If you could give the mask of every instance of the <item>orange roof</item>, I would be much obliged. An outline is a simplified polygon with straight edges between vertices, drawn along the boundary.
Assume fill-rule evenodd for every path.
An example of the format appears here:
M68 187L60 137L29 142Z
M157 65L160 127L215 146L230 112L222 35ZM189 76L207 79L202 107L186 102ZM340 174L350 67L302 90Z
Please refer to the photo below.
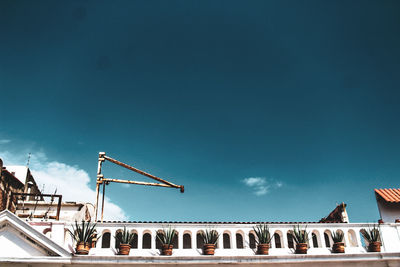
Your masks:
M385 201L390 202L400 203L400 189L374 189L375 193L384 199Z

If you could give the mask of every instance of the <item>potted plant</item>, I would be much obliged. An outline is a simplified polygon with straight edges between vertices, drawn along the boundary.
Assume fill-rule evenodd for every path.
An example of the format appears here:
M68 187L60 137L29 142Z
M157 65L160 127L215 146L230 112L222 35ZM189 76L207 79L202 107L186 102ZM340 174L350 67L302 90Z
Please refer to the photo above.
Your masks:
M257 241L256 239L257 245L257 254L262 255L267 255L269 254L269 250L270 244L272 237L269 230L268 225L264 224L260 224L255 227L253 227L253 229L257 237Z
M303 229L302 230L298 224L296 228L296 226L294 226L292 235L294 240L296 243L296 248L295 253L298 254L307 254L308 246L309 235L307 231L306 230L307 226Z
M333 231L332 236L333 241L334 243L332 247L332 252L335 253L343 253L345 252L344 241L343 243L344 233L340 231Z
M157 237L161 243L162 244L161 255L171 256L172 254L173 246L173 242L175 237L177 233L176 230L169 227L168 229L164 229L161 231L157 233Z
M368 230L364 229L363 228L361 232L363 236L368 242L368 251L371 252L379 252L381 251L380 232L378 228L374 226L372 229L370 227Z
M203 240L204 245L203 246L203 254L206 255L214 255L215 251L216 244L219 238L219 235L217 231L215 230L211 230L207 229L206 231L202 231L200 234Z
M75 225L72 225L72 231L68 229L69 232L71 236L76 243L76 254L87 255L89 252L90 248L89 244L95 233L95 230L96 224L94 223L82 221L79 225L77 221L75 221Z
M128 231L125 226L124 227L123 231L116 235L115 237L119 242L119 255L129 255L131 247L131 245L130 245L135 235L134 233L129 233L129 229Z

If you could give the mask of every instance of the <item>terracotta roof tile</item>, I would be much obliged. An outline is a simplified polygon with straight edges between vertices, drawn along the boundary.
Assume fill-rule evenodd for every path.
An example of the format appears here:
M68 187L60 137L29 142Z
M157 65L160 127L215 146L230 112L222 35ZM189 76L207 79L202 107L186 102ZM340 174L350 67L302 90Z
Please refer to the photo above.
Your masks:
M376 194L377 195L378 195L384 199L385 201L395 203L400 203L400 189L376 189L374 190Z

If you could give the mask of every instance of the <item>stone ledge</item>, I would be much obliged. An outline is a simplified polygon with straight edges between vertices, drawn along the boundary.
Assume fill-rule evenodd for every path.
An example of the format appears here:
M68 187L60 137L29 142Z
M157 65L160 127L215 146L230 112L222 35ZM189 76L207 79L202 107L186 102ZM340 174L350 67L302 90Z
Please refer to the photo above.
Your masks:
M4 258L0 259L0 263L7 263L11 264L15 263L35 265L35 264L46 265L90 265L107 266L116 264L121 265L162 265L160 264L175 265L208 266L216 265L254 265L286 264L284 266L321 266L322 263L325 266L352 266L356 265L360 266L373 264L375 266L400 266L400 253L364 253L362 254L347 254L317 255L295 255L273 256L176 256L160 256L154 257L132 256L84 256L62 257L43 257L21 258Z

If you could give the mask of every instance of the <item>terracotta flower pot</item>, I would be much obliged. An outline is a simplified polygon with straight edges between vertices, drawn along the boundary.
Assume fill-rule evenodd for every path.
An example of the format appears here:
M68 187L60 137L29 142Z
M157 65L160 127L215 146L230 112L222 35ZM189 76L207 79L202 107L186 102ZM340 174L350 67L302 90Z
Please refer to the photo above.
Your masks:
M377 241L378 242L373 242L369 243L368 247L368 251L371 252L381 252L381 242Z
M119 253L117 254L122 255L129 255L131 246L129 245L131 244L120 244L119 247Z
M76 247L76 254L83 255L88 255L90 247L89 248L89 243L85 242L79 242Z
M92 248L96 248L97 239L97 235L95 236L93 236L89 242L89 247Z
M262 255L268 255L269 253L269 244L258 244L257 247L257 254Z
M215 244L204 244L203 249L203 254L206 255L214 255L215 251Z
M173 245L163 244L162 247L162 253L161 255L171 256L172 255Z
M342 242L337 242L333 244L332 248L332 252L335 253L344 253L345 251L344 243Z
M308 244L306 243L298 243L297 245L296 243L296 248L295 253L298 254L307 254L308 246Z

